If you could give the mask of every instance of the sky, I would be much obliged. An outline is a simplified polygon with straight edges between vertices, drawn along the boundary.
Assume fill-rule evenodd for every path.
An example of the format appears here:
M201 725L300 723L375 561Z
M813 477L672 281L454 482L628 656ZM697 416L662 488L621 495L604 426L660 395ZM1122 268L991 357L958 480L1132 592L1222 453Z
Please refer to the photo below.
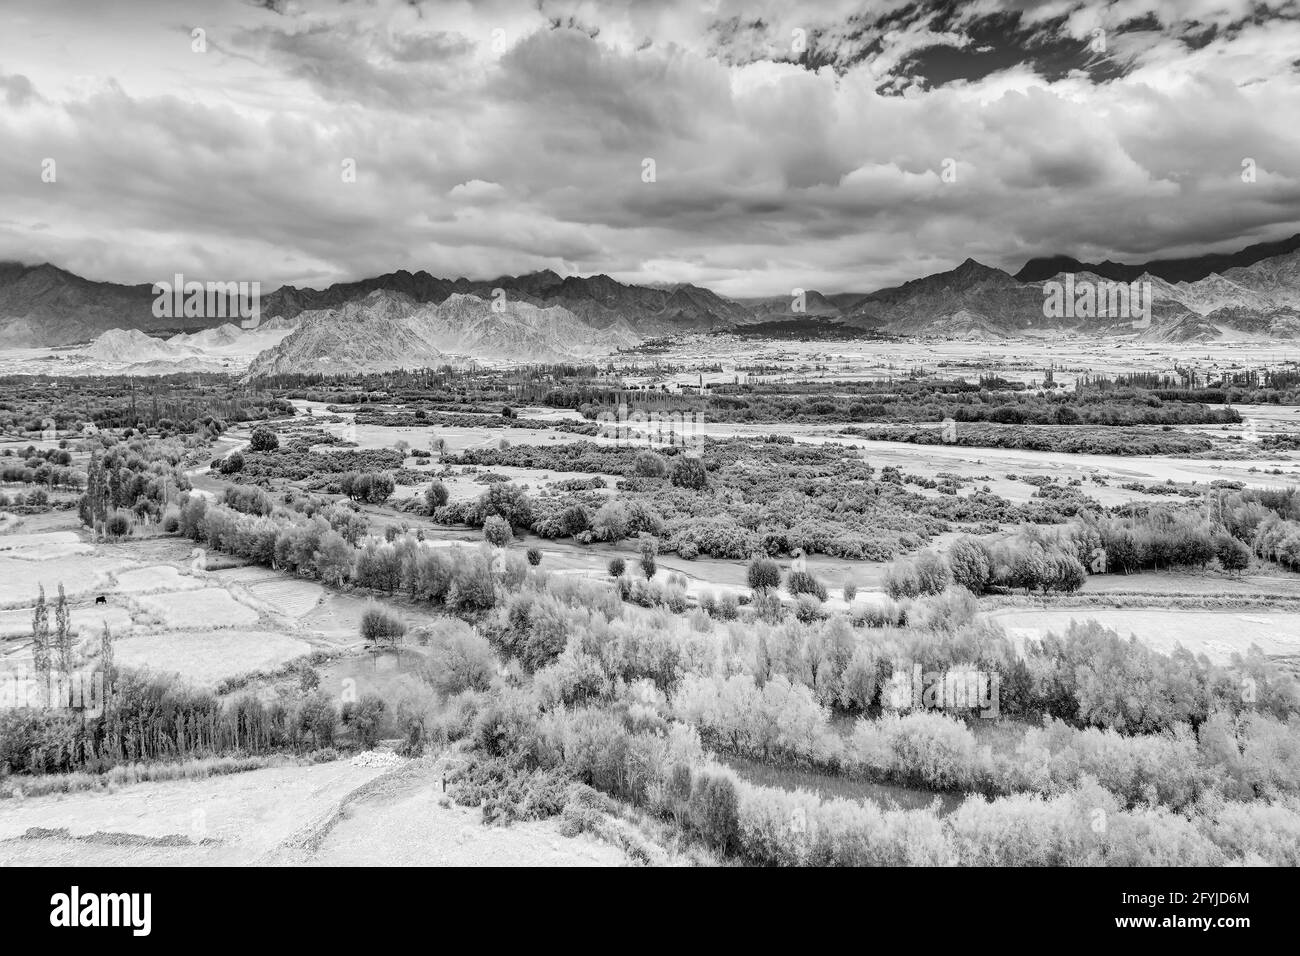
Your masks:
M145 284L171 278L321 286L402 269L481 279L546 269L647 284L694 282L730 296L787 295L794 288L864 292L956 266L968 257L1015 272L1029 257L1055 254L1133 262L1238 248L1300 231L1300 4L1215 0L970 0L962 3L757 0L611 0L607 2L380 0L0 0L0 261L49 262L94 279Z

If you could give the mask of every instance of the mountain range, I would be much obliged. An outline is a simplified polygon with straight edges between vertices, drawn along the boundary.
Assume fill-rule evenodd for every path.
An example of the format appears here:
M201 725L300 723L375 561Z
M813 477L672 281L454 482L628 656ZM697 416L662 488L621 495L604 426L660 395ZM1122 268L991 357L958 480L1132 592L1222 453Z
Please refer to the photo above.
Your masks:
M297 328L276 345L256 357L249 370L251 376L293 372L382 371L478 361L496 363L543 363L590 360L636 344L641 340L620 317L606 328L595 328L561 306L542 307L506 298L489 300L457 292L438 303L419 302L407 294L379 288L337 307L302 311L295 318Z
M252 366L256 371L323 370L477 360L499 362L583 360L657 336L726 329L793 318L833 320L856 328L903 336L1003 338L1063 331L1168 341L1300 337L1300 237L1253 245L1238 252L1130 266L1111 262L1092 264L1061 256L1032 259L1016 275L968 259L955 268L868 293L807 291L798 305L788 296L732 300L697 285L648 286L622 283L606 275L562 277L551 270L490 280L442 279L423 271L401 271L318 289L285 286L261 297L262 327L252 330L197 317L157 318L151 286L91 281L51 265L0 264L0 347L50 348L94 341L90 353L144 362L169 360L149 344L170 331L172 351L195 362L210 352L246 355L255 346L261 349ZM1063 283L1068 275L1077 283L1116 281L1145 283L1151 290L1151 321L1133 322L1129 316L1053 315L1044 305L1053 283ZM113 329L147 334L125 340L99 337Z

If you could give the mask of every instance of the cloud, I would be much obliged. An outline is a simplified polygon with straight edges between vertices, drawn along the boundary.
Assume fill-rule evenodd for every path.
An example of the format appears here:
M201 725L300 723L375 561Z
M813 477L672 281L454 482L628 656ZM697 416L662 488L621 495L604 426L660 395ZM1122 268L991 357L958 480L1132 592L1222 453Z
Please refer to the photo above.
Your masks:
M481 278L545 268L649 282L696 281L733 295L787 294L791 288L866 291L958 264L968 256L1013 270L1030 256L1054 253L1133 260L1229 248L1300 231L1300 134L1291 120L1300 110L1295 58L1300 25L1287 8L1261 14L1236 0L1017 3L983 0L964 5L750 2L500 2L242 3L132 5L110 32L59 0L14 0L33 40L5 60L0 87L9 109L0 114L0 200L11 220L0 233L0 259L49 260L92 277L145 283L174 274L317 285L405 268ZM192 53L188 23L204 24L210 50ZM41 159L57 159L58 182L42 182ZM792 30L807 30L809 50L793 56ZM1241 161L1257 161L1257 182L1241 182ZM1106 29L1105 54L1089 49L1094 29Z
M3 90L6 104L15 109L23 107L39 98L31 81L25 76L20 74L8 75L0 73L0 90Z

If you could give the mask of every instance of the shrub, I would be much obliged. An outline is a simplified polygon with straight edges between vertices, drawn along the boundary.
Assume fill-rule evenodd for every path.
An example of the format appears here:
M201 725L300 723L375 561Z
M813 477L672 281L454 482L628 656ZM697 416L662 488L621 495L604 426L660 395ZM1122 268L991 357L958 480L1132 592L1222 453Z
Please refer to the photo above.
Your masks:
M177 532L180 527L180 510L173 507L167 510L162 519L162 526L165 533L172 534Z
M426 679L440 694L451 695L466 691L488 691L496 669L496 661L488 641L473 628L461 621L449 619L438 622L430 636L431 650L425 671Z
M919 590L921 594L939 594L948 587L952 579L947 563L942 556L931 550L924 550L916 557L915 562Z
M447 505L449 498L449 492L447 488L441 481L434 480L424 493L424 497L426 512L432 514L437 508Z
M737 845L740 831L739 824L739 799L735 780L728 772L718 767L706 766L699 770L692 781L688 809L688 818L691 825L706 844L725 854Z
M789 573L786 580L787 588L792 596L809 595L814 596L819 602L827 599L828 592L824 584L818 581L811 572L795 570Z
M626 570L626 564L623 558L616 557L609 560L607 567L608 572L611 577L616 578L622 577Z
M1230 535L1223 534L1216 537L1215 542L1215 554L1222 568L1229 573L1238 573L1247 569L1250 565L1251 551L1245 544Z
M482 528L484 540L497 547L503 547L509 544L513 539L513 533L509 523L497 515L491 515L485 520Z
M762 556L755 556L749 563L747 571L747 580L749 587L755 591L778 588L780 584L780 568L776 561L768 557Z
M354 704L345 705L344 719L347 724L352 727L359 745L367 749L372 749L379 741L383 717L386 707L384 700L373 693L366 693Z
M676 456L671 471L671 480L673 485L694 490L704 490L707 486L707 473L702 459L685 454Z
M636 454L633 465L633 472L635 476L643 478L662 478L668 473L667 463L663 457L651 450L644 450Z
M901 559L889 565L885 571L883 581L884 588L888 596L895 601L917 597L921 592L920 582L915 563L908 559Z
M220 462L219 469L222 474L232 474L240 472L244 468L245 462L243 455L239 451L234 451L223 458Z
M109 517L105 526L105 531L110 538L121 538L131 534L133 523L130 512L120 509L113 512Z
M800 593L797 598L795 605L795 618L803 623L808 624L818 620L822 617L821 602L814 593Z
M852 582L847 582L843 585L842 592L843 598L846 603L851 603L856 597L858 589L856 584Z
M530 566L536 567L541 563L543 555L540 549L536 547L528 547L526 554L527 560Z
M955 583L978 595L984 593L992 579L992 562L987 548L979 541L968 536L963 536L955 541L947 552L947 558L952 577Z
M279 448L279 440L275 432L264 426L258 426L251 434L249 447L254 452L270 452Z

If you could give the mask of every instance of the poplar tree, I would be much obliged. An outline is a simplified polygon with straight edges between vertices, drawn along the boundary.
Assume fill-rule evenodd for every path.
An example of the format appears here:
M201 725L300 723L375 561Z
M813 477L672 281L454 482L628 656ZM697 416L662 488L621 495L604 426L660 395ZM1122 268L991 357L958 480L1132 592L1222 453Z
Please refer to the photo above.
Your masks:
M100 658L100 664L103 684L102 693L104 711L107 715L112 701L112 685L115 669L112 634L108 624L104 621L101 635Z
M55 609L55 646L58 652L58 662L60 671L65 675L70 675L72 671L72 662L73 640L70 625L70 617L63 583L58 585L58 597Z
M33 663L38 679L42 700L46 700L50 682L50 640L48 607L46 602L43 584L39 591L39 596L34 610L33 623Z

